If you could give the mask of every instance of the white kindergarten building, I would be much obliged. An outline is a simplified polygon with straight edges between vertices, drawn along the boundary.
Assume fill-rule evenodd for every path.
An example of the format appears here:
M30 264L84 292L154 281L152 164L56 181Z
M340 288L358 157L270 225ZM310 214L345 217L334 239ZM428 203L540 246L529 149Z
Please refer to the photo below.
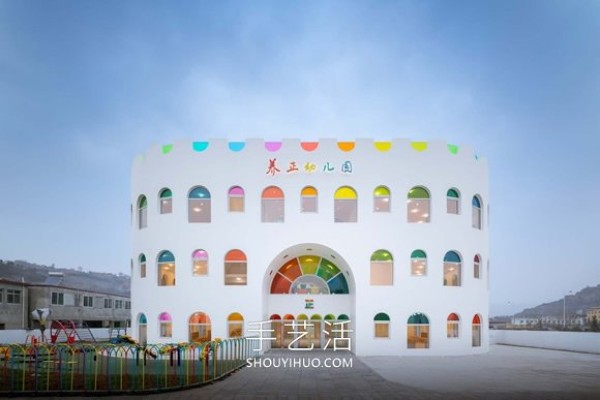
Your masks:
M489 270L488 217L488 170L486 160L476 156L471 148L436 142L412 142L403 138L382 142L366 139L341 142L330 138L311 143L293 139L274 142L253 139L238 143L219 139L208 141L183 141L151 148L133 161L131 195L132 221L132 278L131 283L133 336L145 343L168 343L256 335L261 320L263 329L272 329L270 347L314 348L349 348L358 355L443 355L484 353L488 348Z

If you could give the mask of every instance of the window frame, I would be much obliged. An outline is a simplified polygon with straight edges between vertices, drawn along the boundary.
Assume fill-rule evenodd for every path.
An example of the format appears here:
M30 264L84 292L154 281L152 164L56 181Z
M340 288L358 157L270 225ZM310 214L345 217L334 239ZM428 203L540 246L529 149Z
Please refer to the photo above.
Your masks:
M65 306L64 305L64 292L58 292L52 291L51 294L51 305Z

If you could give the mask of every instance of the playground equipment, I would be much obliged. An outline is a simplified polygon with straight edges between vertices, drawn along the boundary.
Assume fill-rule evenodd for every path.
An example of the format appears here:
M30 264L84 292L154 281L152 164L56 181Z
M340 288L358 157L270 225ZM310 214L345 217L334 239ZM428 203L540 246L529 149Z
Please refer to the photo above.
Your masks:
M81 327L78 329L73 321L67 321L53 320L50 329L50 335L51 343L55 344L58 343L66 343L71 344L76 342L74 341L87 342L97 342L91 331L87 326Z

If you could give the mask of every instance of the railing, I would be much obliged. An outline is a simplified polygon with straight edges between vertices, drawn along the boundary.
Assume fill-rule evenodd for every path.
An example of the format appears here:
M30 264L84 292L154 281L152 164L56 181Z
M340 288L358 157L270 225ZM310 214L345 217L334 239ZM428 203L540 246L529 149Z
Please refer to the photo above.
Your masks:
M245 365L247 359L255 356L252 343L244 338L235 338L201 343L191 343L160 345L103 344L93 343L51 344L44 343L21 345L16 344L0 345L0 395L15 394L24 395L74 393L86 394L127 393L141 393L181 389L201 385L221 378Z

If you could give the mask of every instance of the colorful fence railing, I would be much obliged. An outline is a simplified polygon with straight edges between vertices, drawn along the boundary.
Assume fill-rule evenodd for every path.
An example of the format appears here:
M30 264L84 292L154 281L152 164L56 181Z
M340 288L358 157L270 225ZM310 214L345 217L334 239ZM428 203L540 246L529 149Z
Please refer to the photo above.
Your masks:
M162 345L97 344L74 343L70 344L53 344L0 345L0 395L16 394L105 393L143 393L179 389L201 385L218 379L245 365L247 359L259 355L252 350L252 343L244 338L235 338L203 343L191 343Z

